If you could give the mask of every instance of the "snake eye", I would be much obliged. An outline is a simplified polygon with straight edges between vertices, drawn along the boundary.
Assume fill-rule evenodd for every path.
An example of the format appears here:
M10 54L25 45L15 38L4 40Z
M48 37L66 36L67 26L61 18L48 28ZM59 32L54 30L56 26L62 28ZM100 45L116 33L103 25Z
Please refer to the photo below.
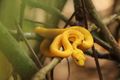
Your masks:
M80 65L79 60L78 59L74 59L75 63L79 65Z
M84 60L82 60L74 58L75 63L81 66L85 65L84 64Z
M77 59L73 59L77 62L79 62L79 60Z

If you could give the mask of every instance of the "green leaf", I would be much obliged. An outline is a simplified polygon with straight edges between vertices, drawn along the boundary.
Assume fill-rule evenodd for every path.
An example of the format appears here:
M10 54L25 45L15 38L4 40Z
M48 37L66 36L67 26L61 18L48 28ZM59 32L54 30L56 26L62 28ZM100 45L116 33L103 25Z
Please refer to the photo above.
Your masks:
M0 49L8 59L11 63L13 66L13 67L20 75L24 80L28 79L29 80L32 76L37 70L37 68L33 61L31 59L27 54L26 50L23 49L19 44L10 34L3 24L0 22L0 38L1 36L0 41Z

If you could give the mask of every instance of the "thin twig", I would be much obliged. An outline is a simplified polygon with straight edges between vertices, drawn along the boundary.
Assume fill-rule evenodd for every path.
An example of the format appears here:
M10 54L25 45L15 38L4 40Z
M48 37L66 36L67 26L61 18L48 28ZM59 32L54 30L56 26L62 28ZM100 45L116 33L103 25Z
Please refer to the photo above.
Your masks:
M66 23L64 27L65 28L69 25L74 16L75 16L76 12L73 12L73 13ZM75 24L74 23L74 25L75 25ZM71 24L71 26L72 26L72 25Z
M31 52L34 56L34 57L38 63L40 68L41 66L42 68L42 66L41 62L40 62L38 57L28 42L25 36L24 35L24 34L20 26L18 24L17 26L19 31L27 46Z
M67 60L68 68L68 75L67 80L70 80L70 63L68 58L65 60Z
M95 61L97 69L99 75L99 79L102 80L103 80L103 78L100 67L97 55L96 56L96 52L94 46L92 48Z

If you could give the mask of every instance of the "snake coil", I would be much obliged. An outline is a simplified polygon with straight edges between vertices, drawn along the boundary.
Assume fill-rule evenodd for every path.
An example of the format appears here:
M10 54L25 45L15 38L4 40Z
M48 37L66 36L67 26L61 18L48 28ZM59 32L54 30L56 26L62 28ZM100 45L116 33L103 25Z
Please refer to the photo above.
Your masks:
M70 56L72 56L72 57L77 64L80 65L84 65L85 60L85 56L83 52L92 47L94 42L93 43L93 38L89 31L86 29L82 27L78 26L71 26L73 27L62 29L50 29L39 27L38 26L35 30L36 33L45 38L41 43L40 46L40 50L43 55L50 57L57 57L66 58Z

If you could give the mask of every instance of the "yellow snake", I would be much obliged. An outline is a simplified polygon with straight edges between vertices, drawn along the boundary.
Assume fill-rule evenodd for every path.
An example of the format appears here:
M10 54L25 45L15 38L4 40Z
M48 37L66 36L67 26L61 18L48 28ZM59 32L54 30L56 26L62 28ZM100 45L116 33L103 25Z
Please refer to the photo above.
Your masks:
M62 29L48 29L39 27L38 26L35 30L36 33L45 38L41 44L40 47L41 54L42 52L45 56L54 57L60 57L65 58L71 56L72 56L76 63L80 65L84 65L85 59L85 58L84 54L82 50L84 50L84 51L92 47L93 43L93 39L92 36L88 30L82 27L78 26L73 26L73 27Z
M49 29L41 27L37 27L35 30L36 33L45 38L52 38L52 39L58 35L69 29L80 31L84 36L85 37L82 44L80 45L82 46L78 46L83 50L86 50L90 48L91 46L92 44L93 46L93 38L89 31L83 27L79 26L73 26L69 28L61 29L56 28L54 29L55 28L51 29L52 28ZM83 47L84 47L84 48L83 49Z

